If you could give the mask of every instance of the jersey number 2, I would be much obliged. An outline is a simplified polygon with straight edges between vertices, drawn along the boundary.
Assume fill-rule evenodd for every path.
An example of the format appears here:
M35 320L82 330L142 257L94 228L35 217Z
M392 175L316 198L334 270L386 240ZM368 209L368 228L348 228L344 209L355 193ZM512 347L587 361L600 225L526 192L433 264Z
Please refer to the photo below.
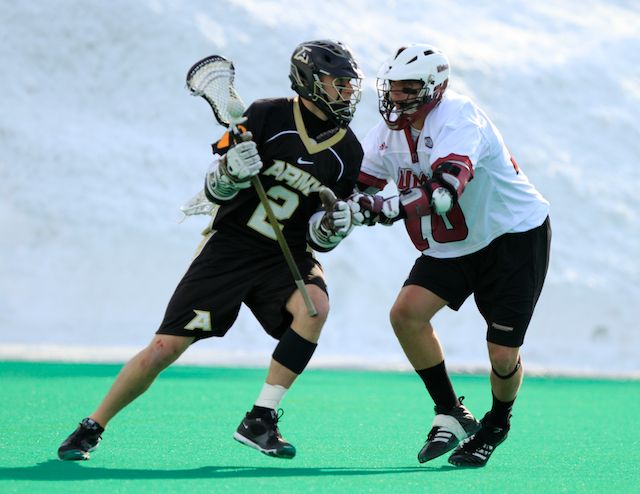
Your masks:
M285 220L292 216L299 204L299 198L296 193L282 186L278 185L269 189L266 193L269 198L274 215L278 221ZM258 232L273 240L277 240L276 235L268 219L266 211L263 205L259 204L249 220L247 225ZM283 225L280 225L281 230Z

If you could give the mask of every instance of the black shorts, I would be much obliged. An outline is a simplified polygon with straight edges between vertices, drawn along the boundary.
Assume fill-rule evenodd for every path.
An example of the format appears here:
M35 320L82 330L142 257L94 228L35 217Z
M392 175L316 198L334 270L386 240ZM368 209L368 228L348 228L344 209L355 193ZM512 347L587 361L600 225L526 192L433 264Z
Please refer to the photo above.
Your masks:
M458 310L467 298L473 293L477 307L487 323L487 341L509 347L520 347L522 343L545 279L549 262L551 231L549 217L542 225L526 232L505 234L492 241L488 246L473 254L452 259L439 259L423 255L417 259L404 285L418 285L431 291L446 301L453 310Z
M193 337L197 340L214 336L221 337L230 329L237 318L242 302L249 308L267 333L278 340L290 326L293 317L286 309L286 303L297 287L281 251L257 252L248 251L246 246L237 241L222 237L216 232L208 240L179 283L169 303L163 320L157 333ZM327 292L322 267L309 252L293 255L305 284L313 284Z

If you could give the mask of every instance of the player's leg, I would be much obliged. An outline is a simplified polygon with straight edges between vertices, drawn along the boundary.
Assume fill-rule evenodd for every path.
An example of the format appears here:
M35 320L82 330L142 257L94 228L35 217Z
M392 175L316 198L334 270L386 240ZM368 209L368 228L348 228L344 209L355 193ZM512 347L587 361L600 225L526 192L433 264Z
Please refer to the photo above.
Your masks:
M506 439L511 426L510 421L512 409L523 379L523 368L521 363L520 350L536 304L540 295L548 267L549 257L550 229L548 219L541 226L527 232L504 235L495 240L487 251L488 271L478 279L491 279L489 286L480 285L475 295L478 308L487 322L487 340L489 357L492 369L490 376L492 396L492 408L481 420L482 427L476 434L457 448L448 460L453 465L469 467L482 467L486 464L496 448Z
M306 287L318 313L315 317L310 317L300 291L296 290L291 295L291 282L288 274L278 283L277 278L283 278L280 272L270 280L270 288L264 297L252 298L249 303L251 309L268 332L279 339L272 356L266 379L251 411L247 413L234 435L235 439L268 455L280 458L294 458L296 451L295 447L283 438L278 427L279 416L277 410L281 401L296 379L305 369L315 350L323 326L329 311L329 302L320 266L310 259L298 262L302 277L308 281ZM283 307L289 315L285 320L282 316Z
M275 349L269 368L266 383L271 385L281 386L288 389L302 372L311 358L319 340L320 334L329 312L329 301L326 292L318 286L309 284L307 290L318 313L314 318L309 315L301 293L297 289L287 303L286 308L293 318L291 325L284 333Z
M116 414L148 389L159 373L176 360L192 342L194 338L189 338L167 335L156 335L148 346L127 362L118 375L107 394L94 412L80 422L78 427L61 445L58 450L58 457L63 460L87 460L91 451L95 450L101 439L101 435L108 423Z
M59 458L65 460L88 460L90 452L97 447L107 423L122 409L146 391L159 373L175 361L195 340L212 336L223 336L236 318L242 298L248 289L243 281L229 278L226 272L234 273L233 266L227 271L218 269L218 265L229 267L236 256L230 248L231 254L226 257L221 249L213 251L209 242L204 244L176 289L169 303L163 320L157 333L148 346L131 359L122 369L98 408L88 417L82 420L78 428L63 442L58 451ZM236 262L243 264L242 258Z
M511 410L521 385L524 374L519 351L519 347L510 347L496 344L491 342L487 342L490 361L492 369L490 376L491 387L493 398L493 403L491 411L494 423L498 425L508 425Z
M390 312L390 320L396 336L405 354L415 370L430 368L439 364L444 361L444 354L439 340L431 324L431 319L447 302L428 289L415 285L407 285L402 288ZM451 405L455 403L442 403L442 405Z
M449 458L449 463L464 467L481 467L485 465L496 448L507 439L510 428L511 412L523 378L523 370L519 353L519 347L509 347L488 342L489 356L492 368L490 377L492 396L492 408L481 420L481 427L478 432L461 444Z
M470 412L461 403L454 390L446 369L443 350L430 321L439 310L448 305L457 310L470 293L464 279L463 273L454 260L440 260L422 256L416 262L391 310L390 319L396 335L406 355L424 384L434 403L435 415L425 443L418 454L418 461L425 462L439 457L457 446L459 442L477 429L478 423Z
M194 341L193 337L176 336L165 334L157 334L152 340L148 346L128 361L119 374L105 397L98 407L89 417L105 428L110 420L122 409L147 390L159 374L176 360L190 345Z

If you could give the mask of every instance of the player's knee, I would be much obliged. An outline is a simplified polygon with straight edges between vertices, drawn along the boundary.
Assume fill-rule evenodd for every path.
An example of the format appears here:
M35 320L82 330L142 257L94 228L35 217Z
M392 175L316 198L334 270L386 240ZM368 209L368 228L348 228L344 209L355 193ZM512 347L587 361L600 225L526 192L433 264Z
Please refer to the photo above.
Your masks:
M329 303L320 303L316 305L317 315L313 317L306 316L307 335L311 341L316 341L318 340L323 327L327 319L329 311Z
M391 309L389 315L391 324L397 336L409 332L423 328L425 321L420 320L413 307L409 304L397 300Z
M519 349L515 348L492 344L489 344L489 357L494 372L499 376L506 376L511 374L515 371L519 370Z
M317 316L310 316L308 308L301 293L297 290L289 300L286 307L293 317L294 322L294 326L299 325L312 326L320 329L328 317L329 309L329 300L327 294L320 288L314 285L307 285L307 291L313 305L317 312Z
M313 297L312 300L317 313L315 316L310 316L308 310L305 305L304 310L300 310L299 317L307 319L307 323L319 329L323 326L327 319L330 309L328 298L324 295L319 297Z
M313 319L316 325L321 329L327 319L330 309L329 299L325 296L324 297L320 297L313 301L317 312L317 314Z
M190 342L186 338L178 337L167 337L163 335L155 337L145 351L145 357L142 364L153 370L159 371L167 367L175 361L185 350Z
M322 321L318 319L319 315L317 317L311 318L304 324L295 324L291 325L296 328L296 331L300 333L304 338L310 341L317 343L320 337L323 325Z
M308 310L304 307L293 314L293 320L292 325L302 336L311 341L316 342L318 341L321 332L329 313L329 303L326 297L313 298L314 307L318 313L314 316L310 316Z
M408 312L405 305L396 302L392 307L390 311L389 316L390 322L393 328L396 332L402 329L406 324L408 317Z

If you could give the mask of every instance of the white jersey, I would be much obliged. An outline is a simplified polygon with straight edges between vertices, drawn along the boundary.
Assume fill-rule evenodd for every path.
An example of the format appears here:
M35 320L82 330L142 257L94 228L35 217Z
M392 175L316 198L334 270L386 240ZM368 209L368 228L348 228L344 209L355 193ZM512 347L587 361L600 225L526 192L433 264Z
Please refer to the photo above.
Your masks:
M407 222L407 229L416 247L426 255L438 258L452 258L474 253L502 234L527 231L542 224L549 212L549 204L533 186L511 156L500 133L483 111L468 98L447 89L442 100L429 114L418 136L415 130L417 162L412 163L412 154L404 131L392 131L382 121L368 133L363 144L365 153L361 171L361 181L380 189L390 180L395 182L400 190L416 187L432 176L432 169L445 161L461 161L472 168L473 175L453 209L443 216L434 213L415 220L421 223L411 225Z

